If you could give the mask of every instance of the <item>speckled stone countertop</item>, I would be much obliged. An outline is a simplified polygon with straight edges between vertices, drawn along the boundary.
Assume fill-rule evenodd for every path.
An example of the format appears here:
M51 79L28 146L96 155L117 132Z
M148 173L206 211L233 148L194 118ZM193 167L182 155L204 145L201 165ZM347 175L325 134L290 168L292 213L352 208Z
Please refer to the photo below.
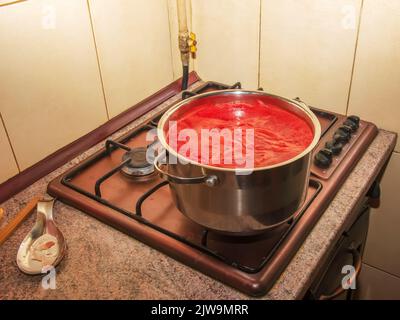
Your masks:
M66 239L68 246L67 255L57 268L56 279L56 289L42 289L42 276L30 276L22 274L16 266L16 255L19 245L34 223L35 215L30 216L0 248L0 299L245 299L249 297L209 277L186 266L134 239L63 203L57 202L55 206L55 220ZM358 199L364 194L371 183L374 176L383 166L393 148L396 138L394 133L381 130L341 188L302 246L269 293L261 298L268 299L300 299L313 279L313 273L339 237L347 221L352 219L352 212ZM43 178L1 205L5 210L4 226L33 196L45 194L47 185L54 178L104 146L103 141L76 158ZM173 97L155 110L130 124L116 133L112 137L117 138L146 120L160 110L174 103L178 97Z

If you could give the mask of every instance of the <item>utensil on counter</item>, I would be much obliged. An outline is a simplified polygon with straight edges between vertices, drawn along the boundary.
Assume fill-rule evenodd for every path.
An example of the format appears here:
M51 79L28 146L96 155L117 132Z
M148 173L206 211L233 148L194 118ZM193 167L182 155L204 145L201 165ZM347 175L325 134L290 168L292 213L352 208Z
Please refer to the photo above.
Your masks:
M64 256L66 251L66 243L63 235L56 225L53 219L53 210L55 199L43 199L37 203L37 216L35 225L20 245L17 255L17 265L22 272L33 275L37 274L41 274L43 269L48 266L57 266Z
M40 197L36 197L29 201L29 202L8 224L3 228L0 231L0 247L5 241L15 230L33 211L37 204L40 199Z
M2 222L4 215L4 209L2 208L0 208L0 227Z

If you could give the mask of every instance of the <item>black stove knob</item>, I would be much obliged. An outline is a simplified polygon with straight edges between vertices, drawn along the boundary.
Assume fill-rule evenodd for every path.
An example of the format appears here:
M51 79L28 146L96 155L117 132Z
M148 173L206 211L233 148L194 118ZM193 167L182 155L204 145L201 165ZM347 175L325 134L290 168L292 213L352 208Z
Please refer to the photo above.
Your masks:
M333 156L332 152L328 149L322 149L315 155L314 160L315 165L321 168L328 168L332 162L332 158Z
M347 120L349 120L353 122L358 126L359 126L360 119L359 117L354 115L351 115L347 117Z
M356 130L359 128L359 124L356 123L349 119L346 119L343 123L343 125L347 126L347 127L351 128L352 132L358 131Z
M341 126L343 127L339 127L335 132L333 137L336 142L345 143L347 143L350 139L351 135L351 131L350 127L349 127Z
M352 131L352 128L350 126L344 125L340 127L339 126L339 130L343 130L344 131L348 134L351 135Z
M343 148L343 144L340 142L333 140L331 141L327 141L325 145L325 147L331 151L333 155L339 155Z

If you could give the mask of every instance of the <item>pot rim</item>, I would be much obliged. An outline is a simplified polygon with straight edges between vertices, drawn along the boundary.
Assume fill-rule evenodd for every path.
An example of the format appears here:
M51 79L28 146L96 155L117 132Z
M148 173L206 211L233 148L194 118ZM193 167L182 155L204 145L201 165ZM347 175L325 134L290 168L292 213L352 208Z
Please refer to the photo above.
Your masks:
M315 115L305 103L261 91L257 90L231 89L224 89L226 90L210 91L193 96L179 102L165 112L159 121L157 128L157 136L163 147L170 153L179 159L181 159L188 163L212 170L227 172L239 172L258 171L280 167L287 165L303 157L312 151L319 141L321 133L321 127L318 119ZM183 106L192 101L204 97L215 95L228 95L230 94L236 95L249 94L253 94L264 95L275 98L281 99L299 109L308 116L312 123L314 128L314 135L313 139L307 148L302 152L294 157L283 162L268 166L249 168L227 168L214 166L198 162L183 156L170 147L166 141L163 128L170 116Z

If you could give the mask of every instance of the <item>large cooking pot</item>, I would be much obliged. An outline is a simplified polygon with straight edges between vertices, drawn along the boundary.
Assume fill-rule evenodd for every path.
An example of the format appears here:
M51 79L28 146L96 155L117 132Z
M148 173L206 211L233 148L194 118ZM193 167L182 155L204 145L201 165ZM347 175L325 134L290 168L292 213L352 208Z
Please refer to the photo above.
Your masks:
M237 90L235 89L209 92L197 95L180 102L167 111L159 121L157 132L159 140L168 155L176 157L176 163L163 162L164 154L160 153L155 160L155 169L168 181L175 204L182 213L195 222L211 230L232 235L248 235L258 233L277 226L290 220L296 211L304 202L308 185L312 150L316 145L320 137L321 128L318 120L309 108L303 103L258 91ZM250 103L256 99L289 110L305 120L313 130L313 138L311 144L302 152L293 158L281 163L264 167L256 167L251 173L245 172L241 173L239 169L217 167L194 161L181 155L167 143L166 131L170 118L179 119L179 115L199 105L202 101L235 102Z

